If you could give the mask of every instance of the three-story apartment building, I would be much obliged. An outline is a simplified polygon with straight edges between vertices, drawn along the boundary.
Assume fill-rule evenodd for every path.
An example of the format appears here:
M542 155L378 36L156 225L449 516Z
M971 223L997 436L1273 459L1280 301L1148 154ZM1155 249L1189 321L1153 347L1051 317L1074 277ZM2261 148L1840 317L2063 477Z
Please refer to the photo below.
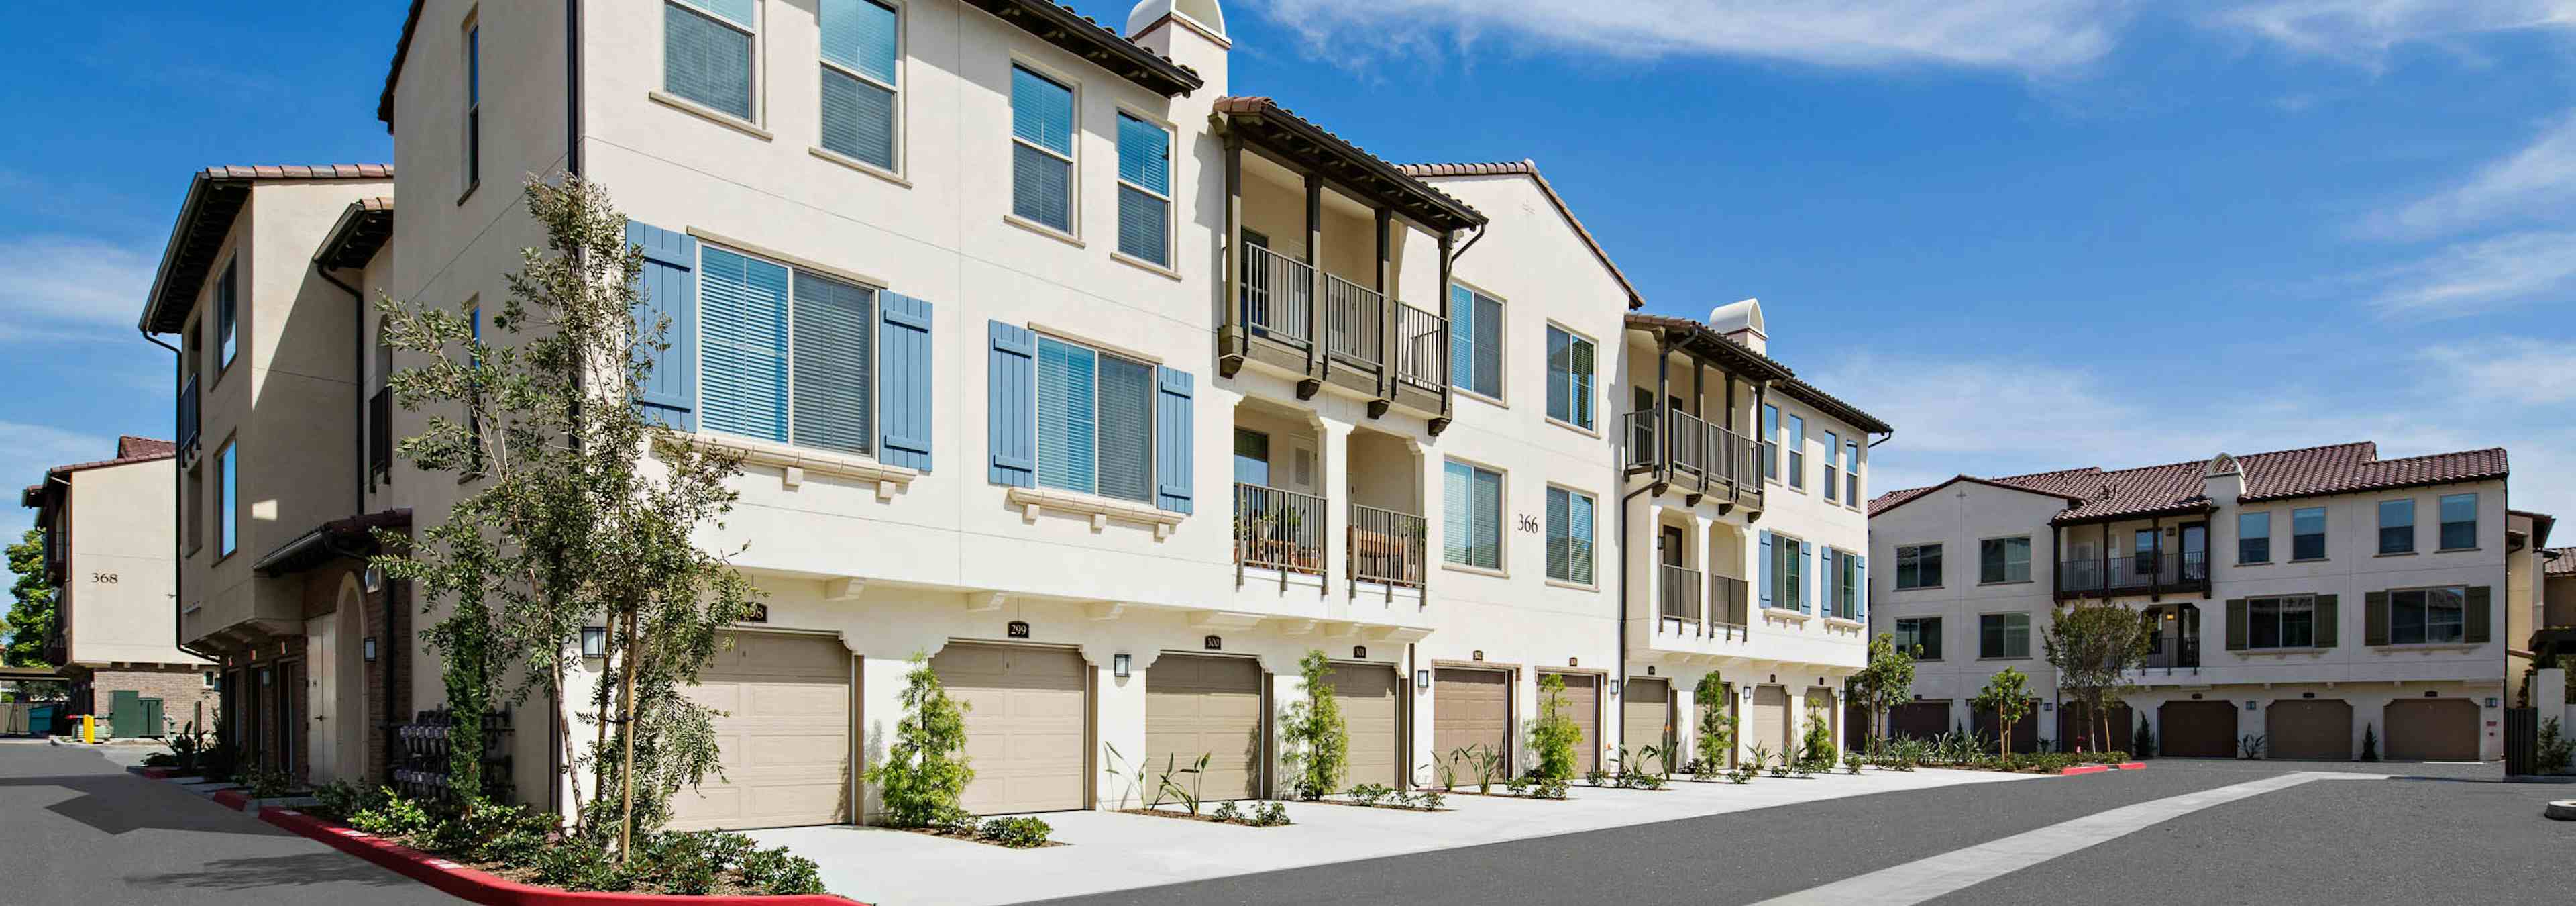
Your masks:
M143 721L141 709L117 716L111 710L122 694L159 701L162 723L145 727L120 721L113 729L119 736L161 736L170 728L211 727L218 714L212 665L176 647L172 588L175 545L173 446L167 441L124 436L109 459L52 467L38 484L22 490L22 505L36 510L35 524L44 534L43 577L56 590L55 623L48 633L44 656L69 681L69 714L97 714L104 732L109 718Z
M2010 665L2030 674L2041 705L2015 745L2129 749L2136 725L2151 727L2161 755L2229 758L2257 742L2267 758L2350 759L2372 747L2390 759L2467 760L2497 757L2509 591L2505 450L2489 449L2385 460L2365 442L2110 471L2092 468L1992 479L1961 476L1938 485L1890 492L1871 502L1872 546L1880 563L1874 628L1920 650L1915 703L1895 709L1890 732L1924 735L1962 728L1997 736L1992 715L1968 704L1991 675ZM2060 606L2103 599L2150 614L2160 628L2105 741L2082 710L2061 702L2043 649L2052 617Z
M1697 680L1715 670L1752 741L1780 752L1862 662L1865 438L1889 429L1767 358L1759 303L1725 306L1706 323L1636 313L1644 300L1531 163L1392 165L1266 96L1232 93L1223 13L1213 0L1148 0L1116 31L1041 0L661 0L564 6L424 1L414 3L379 113L396 137L394 191L353 192L304 239L313 274L374 293L477 310L503 299L521 248L543 243L514 194L520 174L575 173L610 189L645 257L646 305L674 329L637 403L690 441L741 455L740 502L702 542L727 551L766 597L693 693L720 708L726 777L680 796L678 827L749 827L867 820L874 810L860 776L888 747L909 662L923 657L969 710L970 810L988 813L1111 807L1130 796L1117 767L1210 754L1209 797L1273 796L1285 788L1274 716L1302 694L1297 660L1325 651L1351 737L1351 784L1415 785L1457 749L1488 745L1522 770L1543 677L1561 678L1586 768L1628 747L1691 738ZM390 765L373 721L435 707L439 662L407 637L441 615L362 569L371 531L438 519L467 487L390 454L430 416L388 404L384 378L407 363L341 295L277 296L351 332L312 335L344 363L347 422L296 434L350 458L310 469L294 526L252 548L260 577L304 606L305 626L262 626L244 651L287 638L347 669L292 705L338 721L312 772L379 777ZM551 707L533 704L498 751L522 800L556 796Z

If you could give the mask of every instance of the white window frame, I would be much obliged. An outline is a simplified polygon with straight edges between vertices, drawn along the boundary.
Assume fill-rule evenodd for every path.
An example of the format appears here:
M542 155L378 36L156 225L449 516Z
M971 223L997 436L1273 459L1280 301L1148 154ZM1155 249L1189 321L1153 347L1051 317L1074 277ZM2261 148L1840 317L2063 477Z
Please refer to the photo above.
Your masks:
M1824 500L1830 503L1840 503L1840 477L1839 460L1842 442L1839 432L1829 429L1822 432L1828 455L1824 460L1821 491Z
M780 414L787 438L779 440L737 434L707 425L701 417L699 431L763 443L774 443L874 461L882 454L883 429L881 425L884 372L881 351L886 287L881 284L774 255L700 238L695 271L692 328L698 332L696 349L707 350L709 341L705 334L705 251L715 249L786 269L788 273L787 296L781 301L785 308L785 408ZM833 448L805 446L796 441L795 419L797 367L795 357L795 279L800 272L856 286L870 293L870 345L867 362L869 387L867 451L857 452ZM692 390L702 416L708 371L702 354L694 372L699 385Z
M1802 581L1807 578L1809 556L1802 556L1799 549L1801 544L1815 544L1799 537L1775 531L1772 535L1772 609L1800 612ZM1821 581L1815 586L1818 593L1809 603L1818 604L1816 608L1807 612L1821 612L1823 585Z
M237 360L239 349L241 294L237 270L238 253L228 258L218 274L211 301L217 326L216 353L218 362L213 379L206 384L209 388L229 373L229 367ZM200 407L202 423L203 403Z
M1781 414L1782 456L1787 487L1793 491L1805 494L1808 490L1805 471L1806 461L1805 445L1807 417L1784 409Z
M690 112L716 119L721 122L738 123L758 128L765 120L765 45L767 1L753 0L753 23L747 27L695 0L663 0L663 4L681 6L722 26L744 33L749 39L749 88L750 116L746 118L670 91L666 69L657 79L656 96L674 102ZM667 67L669 29L665 26L656 29L658 40L663 42L661 63Z
M1452 286L1465 289L1471 294L1471 305L1474 297L1494 302L1501 322L1495 332L1500 348L1495 358L1497 371L1494 382L1494 394L1488 394L1458 382L1461 362L1449 362L1450 387L1464 396L1508 408L1511 370L1509 348L1512 303L1509 299L1453 275L1450 282ZM1449 299L1444 291L1442 302L1444 320L1449 317L1447 310Z
M2290 510L2291 543L2290 562L2313 562L2331 559L2331 510L2324 506L2294 508ZM2312 557L2301 557L2298 553L2298 539L2302 536L2297 527L2301 513L2315 513L2321 525L2321 531L2315 534L2321 539L2319 555Z
M2478 492L2467 492L2441 495L2436 497L2436 523L2437 529L2436 552L2475 550L2479 547L2476 535L2481 501ZM2445 502L2462 497L2470 499L2471 515L2467 523L2471 528L2470 544L2463 547L2448 546L2442 536L2447 533L2447 527L2455 523L2444 518L2442 512Z
M1978 660L2029 660L2031 656L2031 634L2034 630L2031 614L2026 611L2003 611L1999 612L1982 612L1978 614ZM2021 617L2022 623L2020 628L2022 645L2020 654L1987 654L1985 642L1985 620L1990 617L2002 618Z
M2238 512L2235 529L2237 545L2236 560L2237 565L2263 565L2275 562L2277 554L2273 547L2273 510ZM2264 558L2259 560L2249 560L2244 558L2244 542L2249 536L2245 534L2245 519L2260 516L2263 522Z
M1600 520L1600 499L1598 495L1569 485L1556 482L1547 482L1546 488L1582 498L1591 504L1592 518L1589 535L1591 546L1586 555L1593 578L1591 582L1582 582L1571 578L1573 560L1571 550L1572 535L1568 535L1569 555L1567 576L1561 577L1549 572L1547 580L1575 587L1598 589L1600 574L1598 557ZM1547 536L1548 528L1543 521L1541 532L1543 540L1552 543L1554 539ZM1573 527L1571 510L1569 512L1569 533ZM1552 564L1543 564L1543 570L1552 570ZM1501 534L1508 534L1507 526Z
M1443 490L1445 495L1445 470L1447 464L1456 464L1477 472L1484 472L1496 476L1497 504L1495 523L1497 527L1495 566L1488 567L1448 559L1447 546L1444 539L1441 564L1445 568L1498 576L1507 576L1511 566L1510 539L1513 529L1508 521L1511 513L1511 484L1509 471L1493 464L1451 456L1443 458L1444 469ZM1468 513L1468 525L1471 532L1475 513ZM1467 542L1471 547L1474 540L1471 536ZM1445 534L1445 499L1443 517ZM1472 496L1467 504L1472 509ZM1596 520L1598 515L1596 497ZM1596 579L1598 566L1596 559Z
M1080 244L1083 231L1082 169L1083 121L1084 86L1081 81L1059 70L1014 52L1007 61L1010 68L1023 69L1065 88L1068 93L1071 125L1068 143L1072 152L1069 156L1022 138L1009 121L1016 113L1009 100L1009 85L1005 84L1005 130L1012 145L1024 145L1065 162L1067 169L1067 226L1062 229L1018 215L1015 210L1005 209L1007 222ZM1009 179L1010 161L1005 156L1003 178ZM1016 195L1010 200L1015 208Z
M1544 421L1563 427L1598 437L1599 427L1600 355L1601 345L1589 334L1550 318L1544 322L1547 330L1563 333L1573 342L1579 342L1593 348L1594 369L1584 393L1590 404L1584 409L1591 417L1592 424L1584 424L1556 418L1542 411ZM1569 398L1569 416L1575 401ZM1542 410L1546 404L1542 397Z
M1038 420L1044 411L1033 395L1029 425L1033 442L1031 479L1034 487L1156 506L1159 476L1156 452L1161 428L1157 409L1161 366L1159 362L1063 334L1032 328L1038 339L1033 351L1051 341L1089 352L1093 355L1092 420L1092 471L1088 489L1057 488L1044 483L1043 447L1036 444ZM1102 462L1100 443L1102 420L1099 360L1105 356L1146 367L1150 374L1144 417L1147 433L1144 444L1145 497L1141 500L1107 494L1100 490L1098 467ZM1271 488L1282 490L1274 459ZM1231 455L1228 460L1229 474L1232 468Z
M2419 548L2417 529L2420 523L2417 518L2418 502L2413 496L2382 499L2374 502L2373 509L2377 531L2373 534L2376 553L2383 556L2416 553ZM2402 528L2406 530L2407 542L2402 550L2388 550L2386 536L2390 528ZM2388 520L2388 505L2399 503L2405 504L2406 522L2401 526L2391 525Z
M1845 454L1845 466L1844 471L1845 485L1844 506L1859 510L1863 505L1861 481L1861 442L1856 438L1848 438L1844 440Z
M869 75L831 60L823 55L818 41L817 60L820 67L886 90L891 94L892 167L888 168L826 148L822 143L820 86L816 99L816 128L814 150L833 162L846 164L870 173L903 180L907 165L906 95L900 84L889 84ZM898 83L909 81L908 0L857 0L890 8L895 13L895 64Z
M1166 260L1160 263L1130 255L1113 243L1113 255L1158 271L1176 274L1178 269L1177 212L1176 191L1156 192L1150 188L1128 181L1117 167L1112 169L1116 185L1135 189L1163 201L1163 256ZM1168 121L1122 102L1114 105L1113 126L1117 115L1163 130L1166 137L1164 153L1168 186L1175 187L1179 184L1178 163L1179 134L1177 128ZM1122 146L1113 148L1123 158ZM1124 216L1123 209L1118 209L1120 216Z

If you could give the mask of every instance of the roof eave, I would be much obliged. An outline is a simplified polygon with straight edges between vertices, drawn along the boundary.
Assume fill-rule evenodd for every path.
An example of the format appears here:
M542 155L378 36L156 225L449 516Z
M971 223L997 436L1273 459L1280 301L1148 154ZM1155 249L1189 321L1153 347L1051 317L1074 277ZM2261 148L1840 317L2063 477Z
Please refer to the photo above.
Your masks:
M2206 514L2216 510L2214 504L2202 503L2070 518L2062 515L2051 519L2050 524L2054 527L2067 527L2098 524L2105 524L2180 515Z
M2246 495L2239 499L2245 502L2264 502L2355 494L2377 493L2385 491L2505 480L2508 476L2507 470L2488 474L2417 480L2393 483L2278 494Z
M1483 227L1490 219L1474 208L1442 193L1415 177L1265 98L1245 109L1220 109L1217 114L1230 129L1255 124L1276 127L1309 147L1302 149L1267 141L1259 142L1271 151L1292 157L1313 158L1313 164L1351 166L1393 189L1383 190L1360 184L1348 175L1337 177L1337 181L1353 189L1380 196L1383 201L1401 206L1410 201L1412 209L1393 212L1436 232Z

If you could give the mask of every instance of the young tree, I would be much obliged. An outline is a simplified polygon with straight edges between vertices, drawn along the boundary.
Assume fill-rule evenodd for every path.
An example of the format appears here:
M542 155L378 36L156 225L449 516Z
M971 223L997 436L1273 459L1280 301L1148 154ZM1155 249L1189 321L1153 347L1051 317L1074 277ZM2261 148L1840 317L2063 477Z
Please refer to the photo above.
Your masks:
M896 729L896 741L881 764L868 772L868 779L880 786L889 824L898 827L921 827L944 823L963 815L960 799L975 775L963 751L967 740L963 717L969 705L951 700L924 654L915 654L900 700L903 712Z
M45 667L44 648L55 621L55 589L46 580L44 566L45 534L41 528L28 528L20 541L6 548L8 567L16 577L11 589L14 598L1 625L10 632L4 649L0 649L0 664L18 667Z
M1317 800L1337 789L1347 773L1349 750L1348 734L1330 679L1331 667L1323 651L1311 649L1299 662L1306 698L1291 703L1283 720L1282 740L1286 745L1285 757L1291 771L1293 793L1301 799Z
M1563 693L1565 686L1562 678L1554 674L1542 674L1538 682L1541 693L1539 717L1533 722L1530 734L1531 744L1538 761L1536 772L1541 779L1569 780L1575 776L1576 750L1581 741L1581 729L1565 712L1568 706Z
M2085 707L2089 731L2097 731L2095 749L2107 749L2111 738L2109 706L2134 685L2129 673L2145 665L2154 627L2154 616L2107 602L2079 603L2059 609L2043 637L2047 662L2057 670L2060 692Z
M1855 677L1855 688L1864 706L1868 708L1876 737L1884 740L1887 736L1887 718L1891 709L1909 700L1915 673L1915 659L1920 647L1897 646L1891 633L1882 633L1869 643L1867 667Z
M423 635L440 654L448 703L456 716L450 782L479 793L482 717L540 690L571 712L553 723L567 772L588 769L594 779L589 803L573 790L574 825L627 859L635 837L667 819L671 794L720 771L711 711L681 694L729 640L728 627L749 613L756 592L721 553L700 550L691 535L729 512L739 459L694 445L631 405L665 341L669 319L637 323L643 255L626 241L626 223L601 187L568 176L553 184L530 176L522 199L547 236L545 248L526 248L497 311L381 299L386 345L425 363L393 374L387 383L405 410L433 409L426 431L402 441L399 453L426 471L455 474L470 490L441 521L412 538L384 532L388 554L376 559L392 577L418 582L425 611L447 610ZM599 622L609 627L607 655L585 711L575 708L566 677L581 669L580 632ZM597 730L586 752L575 741L583 723Z
M2027 677L2015 668L2007 667L1989 679L1974 701L1977 706L1992 710L1997 716L2000 727L1998 756L2010 754L2012 731L2016 724L2028 714L2033 704L2028 691Z
M1710 770L1723 769L1731 759L1734 739L1732 719L1727 712L1728 694L1719 672L1712 671L1703 675L1693 690L1694 703L1700 708L1697 734L1698 760Z

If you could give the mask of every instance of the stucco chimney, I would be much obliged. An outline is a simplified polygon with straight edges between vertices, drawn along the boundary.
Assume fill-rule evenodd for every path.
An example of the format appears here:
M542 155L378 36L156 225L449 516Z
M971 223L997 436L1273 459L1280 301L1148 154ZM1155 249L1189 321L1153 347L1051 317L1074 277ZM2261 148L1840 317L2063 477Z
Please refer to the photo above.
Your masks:
M2244 491L2244 476L2241 467L2233 457L2222 452L2209 460L2204 476L2204 494L2212 504L2222 508L2234 506Z
M1713 331L1758 353L1767 353L1767 337L1761 305L1756 298L1748 298L1740 301L1716 307L1711 312L1707 323Z
M1141 0L1131 11L1125 31L1130 40L1195 71L1205 83L1196 94L1203 104L1228 93L1227 56L1231 45L1219 0Z

